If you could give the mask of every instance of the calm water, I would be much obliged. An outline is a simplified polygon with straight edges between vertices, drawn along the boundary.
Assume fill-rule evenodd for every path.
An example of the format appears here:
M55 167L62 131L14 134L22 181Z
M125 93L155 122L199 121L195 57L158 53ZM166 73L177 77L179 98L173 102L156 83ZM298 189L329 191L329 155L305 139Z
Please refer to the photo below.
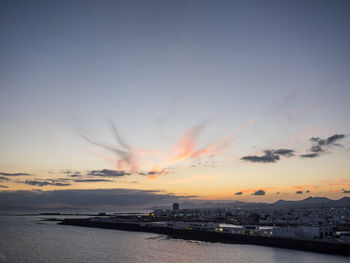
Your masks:
M151 262L155 263L188 262L196 262L207 263L224 262L251 263L278 262L317 263L330 262L334 263L349 262L349 257L332 256L306 252L247 245L237 245L168 239L164 236L155 234L131 232L57 225L56 222L46 222L40 221L40 217L0 216L0 262L75 262L103 262L126 263Z

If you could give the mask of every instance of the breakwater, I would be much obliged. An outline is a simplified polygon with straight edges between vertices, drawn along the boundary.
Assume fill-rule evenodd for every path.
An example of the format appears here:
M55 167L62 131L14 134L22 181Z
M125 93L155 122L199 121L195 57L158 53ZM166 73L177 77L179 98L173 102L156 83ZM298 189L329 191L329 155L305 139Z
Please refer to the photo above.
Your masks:
M247 235L205 231L176 229L164 227L144 226L133 223L111 223L91 221L88 219L66 219L58 224L67 225L111 229L130 231L147 232L167 235L173 238L211 242L217 242L233 244L243 244L258 245L289 249L309 251L319 253L333 254L346 256L350 256L350 243L322 240L312 240L296 239L276 237L258 236Z

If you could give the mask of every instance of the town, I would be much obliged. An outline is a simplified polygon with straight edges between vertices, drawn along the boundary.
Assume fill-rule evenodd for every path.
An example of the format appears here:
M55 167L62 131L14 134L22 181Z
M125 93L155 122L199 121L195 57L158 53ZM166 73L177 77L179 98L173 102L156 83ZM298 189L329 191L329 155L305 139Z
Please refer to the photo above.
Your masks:
M272 210L270 209L245 209L237 207L202 209L180 209L179 204L174 202L172 209L156 209L150 213L142 215L138 215L99 217L90 220L95 222L114 223L132 223L147 227L160 227L187 230L194 230L260 236L270 236L291 238L298 239L324 239L342 242L350 242L350 207L303 208L285 209Z

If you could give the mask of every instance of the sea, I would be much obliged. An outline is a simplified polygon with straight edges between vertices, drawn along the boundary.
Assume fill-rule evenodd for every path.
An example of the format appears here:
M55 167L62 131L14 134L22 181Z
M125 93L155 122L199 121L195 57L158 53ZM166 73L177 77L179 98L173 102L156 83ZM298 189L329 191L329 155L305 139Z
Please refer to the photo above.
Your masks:
M218 262L243 263L271 263L275 262L292 263L341 263L350 262L350 257L328 255L309 252L250 245L240 245L204 242L168 238L167 236L157 234L81 227L75 226L59 225L54 221L42 221L48 218L55 218L59 216L7 215L0 215L0 262L9 263L14 262L29 263L72 262L135 263L170 263L174 262L191 263L214 263ZM69 216L75 219L79 216Z

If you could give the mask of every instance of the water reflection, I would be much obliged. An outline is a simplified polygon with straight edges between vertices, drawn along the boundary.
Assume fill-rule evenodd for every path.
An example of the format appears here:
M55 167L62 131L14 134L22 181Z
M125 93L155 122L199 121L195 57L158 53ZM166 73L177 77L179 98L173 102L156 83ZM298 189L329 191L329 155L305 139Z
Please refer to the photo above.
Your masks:
M0 262L89 262L138 263L142 262L165 263L179 262L190 263L197 262L206 263L225 262L248 263L294 262L303 263L348 262L348 258L307 252L248 245L238 245L211 243L196 241L186 241L178 239L170 239L163 235L154 234L78 227L57 225L56 222L43 222L34 217L18 217L0 216Z

